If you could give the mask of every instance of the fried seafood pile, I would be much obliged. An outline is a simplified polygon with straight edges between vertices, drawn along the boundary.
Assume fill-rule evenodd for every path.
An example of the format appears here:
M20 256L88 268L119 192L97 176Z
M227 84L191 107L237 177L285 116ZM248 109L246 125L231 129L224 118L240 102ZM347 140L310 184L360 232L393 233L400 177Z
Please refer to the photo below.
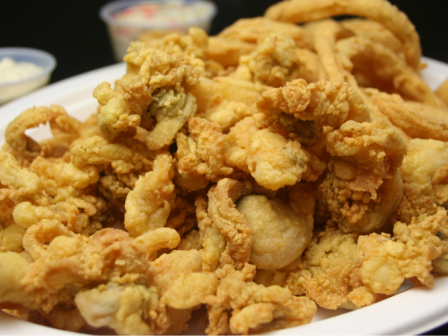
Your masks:
M157 39L147 34L131 44L124 59L128 71L113 85L101 82L92 93L99 103L98 112L85 121L77 121L60 106L36 107L27 110L9 124L0 156L0 308L27 320L68 330L88 332L105 326L120 334L177 334L186 330L193 311L204 305L208 313L207 334L252 334L310 323L318 307L359 309L395 294L406 279L431 288L435 274L448 274L448 127L447 90L432 91L419 77L421 50L417 32L404 14L384 0L289 0L270 7L263 17L240 20L211 38L199 29L191 28L188 34L172 33ZM48 122L53 138L37 142L27 135L27 130ZM360 17L335 21L332 17L341 15Z

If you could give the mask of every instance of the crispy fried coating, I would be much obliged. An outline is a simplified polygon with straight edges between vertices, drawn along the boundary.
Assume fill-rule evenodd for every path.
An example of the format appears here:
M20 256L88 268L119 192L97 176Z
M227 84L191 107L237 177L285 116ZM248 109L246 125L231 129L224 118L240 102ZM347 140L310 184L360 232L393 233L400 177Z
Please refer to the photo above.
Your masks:
M288 34L282 32L274 33L272 32L260 40L255 50L247 55L240 57L239 64L235 72L232 76L246 81L258 83L275 87L283 86L286 82L297 78L297 60L296 47L294 42Z
M403 98L421 102L437 108L447 109L444 104L434 93L429 86L425 83L417 72L397 56L394 52L380 44L374 42L367 38L358 36L344 39L337 42L335 48L338 53L350 62L351 71L355 73L355 76L360 75L363 79L368 81L366 86L370 87L374 87L386 92L398 92ZM372 62L375 62L375 68L371 67Z
M243 102L231 101L224 99L221 95L216 95L211 101L205 112L201 114L196 114L196 116L204 118L212 122L217 122L220 127L224 133L228 133L229 129L235 125L238 122L246 117L250 116L257 112L255 105L250 105L250 106Z
M174 175L174 171L172 165L172 157L168 154L162 153L157 155L154 161L154 169L137 180L135 187L127 196L125 206L126 211L125 215L124 224L132 237L137 237L147 231L153 230L165 226L167 220L171 209L170 201L174 190L174 185L172 182Z
M226 176L232 173L233 169L224 164L223 150L224 136L221 129L217 123L213 123L205 119L193 117L188 122L189 137L182 133L178 133L176 140L178 148L176 155L179 160L178 165L179 173L193 175L193 176L204 175L208 180L217 181L220 176Z
M296 118L303 120L309 120L314 122L320 127L326 126L339 127L347 120L353 120L358 122L369 121L369 111L362 99L354 89L343 83L332 82L323 80L316 83L307 84L302 78L288 83L284 87L263 92L262 98L257 103L258 108L265 113L275 115L284 112L292 115Z
M239 40L235 40L224 38L219 36L209 37L208 42L208 47L205 52L206 58L208 60L212 60L217 62L225 67L238 66L239 62L239 58L244 55L251 53L255 49L256 45L255 43L250 43L243 41Z
M392 123L401 129L412 138L432 139L444 141L448 140L448 114L445 110L417 103L408 102L404 101L402 97L396 94L389 94L373 89L366 89L365 92L373 102Z
M242 102L251 107L260 97L262 92L271 87L262 84L250 82L236 78L219 76L212 79L213 80L201 77L199 85L191 89L190 91L196 98L198 107L197 110L198 115L202 115L216 98L221 99L238 102Z
M406 56L407 62L415 69L419 68L421 53L420 38L413 25L405 14L387 1L383 0L339 0L331 1L293 0L291 1L282 1L268 8L264 16L270 19L275 20L294 23L300 23L328 18L333 16L344 15L353 15L368 18L381 24L393 33L403 44L403 50Z
M236 209L235 204L239 197L249 194L254 187L248 182L242 183L232 179L227 178L223 178L214 186L209 189L208 196L209 200L208 207L208 214L227 242L225 250L220 257L220 265L230 264L236 269L240 269L249 261L251 248L253 243L253 239L250 227L247 223L242 214Z
M345 19L340 22L343 27L352 31L355 35L364 37L368 38L374 42L379 43L386 47L395 53L401 59L405 60L402 43L393 33L380 23L368 19L354 18L349 19Z
M446 143L440 141L429 139L425 140L421 139L413 139L408 144L407 148L408 154L404 157L402 166L400 169L403 181L403 198L395 211L399 221L410 224L412 218L424 214L432 215L436 213L437 207L435 193L433 187L433 179L436 178L434 185L437 184L437 172L441 178L443 175L444 166L448 163L448 148ZM443 204L443 198L440 198L439 205Z
M6 142L15 153L23 160L28 160L25 162L30 162L39 155L43 154L40 145L31 138L26 135L25 130L37 127L41 124L45 124L54 120L60 117L70 118L62 107L54 105L49 108L44 107L32 108L23 112L9 124L5 132L5 138Z
M140 125L142 117L153 100L153 95L162 89L155 105L155 113L167 123L173 123L178 114L193 113L189 110L194 109L194 100L187 93L185 97L184 89L198 84L199 69L189 63L189 57L179 53L169 54L152 49L143 42L132 42L128 53L124 58L128 65L128 73L117 84L113 91L108 83L102 83L94 90L94 96L102 106L98 118L98 124L102 134L106 139L111 140L117 137L120 133L135 132L135 127ZM183 98L179 105L179 97L170 98L174 91ZM170 143L171 139L164 138L164 142ZM167 105L163 107L165 100ZM165 94L170 96L164 98Z
M283 32L290 36L294 41L297 47L311 49L312 47L312 40L305 30L299 26L292 24L271 20L265 17L255 17L257 18L240 19L231 25L222 30L217 36L222 39L247 42L249 43L256 44L260 39L265 37L268 33L272 32L276 33Z
M251 138L246 160L249 171L259 185L274 191L287 185L293 185L301 180L308 168L312 155L303 149L298 141L288 141L280 134L271 132L267 128L254 133ZM322 173L326 165L322 163L315 166L318 168L317 174L308 175L314 180Z
M385 122L379 119L372 122L357 123L349 120L338 129L327 134L327 151L332 155L340 158L329 165L329 170L319 189L319 205L327 209L332 215L332 219L339 223L341 229L347 232L356 232L369 233L381 227L400 201L401 195L401 178L397 171L401 164L406 151L406 144L398 133Z
M356 242L359 235L354 233L345 234L333 227L327 227L325 231L317 232L299 264L299 269L290 273L287 278L286 283L291 292L296 295L301 295L305 294L316 302L320 306L329 309L337 309L338 307L357 308L372 304L386 297L385 296L376 294L362 283L360 279L358 262L357 257L357 247Z
M238 201L236 209L242 214L251 229L253 241L250 258L250 262L255 265L257 269L272 270L280 269L289 264L300 256L312 239L313 221L306 221L290 208L286 203L279 199L269 199L265 196L261 195L249 195L243 197Z
M305 324L310 322L316 311L316 306L312 301L304 297L299 298L292 296L288 289L275 286L266 287L262 285L255 284L252 280L255 274L255 267L247 263L241 271L235 271L230 265L226 265L219 273L220 281L216 295L205 297L203 301L207 304L209 316L209 324L206 330L207 334L245 334L263 332ZM228 318L231 310L233 315Z
M423 215L413 218L409 225L399 222L395 223L393 231L394 239L390 239L389 235L383 233L382 235L374 234L359 237L358 248L362 254L362 262L359 271L362 282L369 286L374 292L390 295L396 293L405 279L416 277L425 286L432 287L434 278L431 273L432 267L432 261L447 251L447 247L437 235L441 228L446 228L447 222L447 214L445 209L439 207L433 216Z

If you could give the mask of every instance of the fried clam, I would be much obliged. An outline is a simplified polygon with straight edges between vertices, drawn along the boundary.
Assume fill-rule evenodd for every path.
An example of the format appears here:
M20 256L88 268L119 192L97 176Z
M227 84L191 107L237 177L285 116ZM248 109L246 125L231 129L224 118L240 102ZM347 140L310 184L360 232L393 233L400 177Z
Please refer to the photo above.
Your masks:
M320 306L327 309L347 308L354 309L369 305L384 299L386 295L379 295L363 284L360 278L357 245L358 233L343 233L334 226L327 226L324 231L316 231L313 238L304 255L299 261L297 270L291 271L288 275L286 281L287 286L294 295L305 295L313 300Z
M249 261L259 269L266 270L275 270L280 269L289 264L299 257L308 245L312 237L313 226L312 211L310 216L301 216L301 213L297 213L285 202L278 198L270 199L263 195L252 194L242 197L238 202L236 208L243 216L251 230L253 241ZM300 204L301 195L300 191L294 193L294 201ZM300 187L301 183L298 183L296 189ZM311 208L315 208L313 203Z
M437 108L446 109L445 105L435 94L429 86L425 83L417 72L402 60L391 50L378 43L364 37L357 36L339 40L335 45L335 49L341 58L345 58L345 63L357 79L361 86L377 88L382 92L398 93L405 99L418 101ZM371 66L372 62L375 63L375 68Z
M239 19L233 24L227 27L220 32L217 37L222 39L247 42L247 43L256 44L260 39L265 37L268 33L272 32L276 33L283 32L290 36L293 40L298 48L312 49L312 38L302 27L292 24L271 20L265 17L255 17L257 18Z
M410 223L412 218L423 214L430 215L434 215L437 211L437 205L443 205L446 201L445 193L446 187L446 179L448 159L448 148L445 142L429 139L412 139L407 146L407 154L403 160L403 164L400 170L403 181L403 197L393 216L404 223Z
M153 123L152 118L157 120L155 127L148 135L148 146L153 149L158 149L170 144L176 133L184 123L196 110L195 98L187 91L192 87L198 84L200 70L190 63L190 58L182 53L175 53L171 55L151 48L143 42L138 41L132 43L124 59L128 64L127 74L117 82L114 91L106 81L99 85L94 91L94 96L101 106L98 116L98 124L102 134L107 140L114 140L117 136L134 137L136 130L136 126L151 127Z
M403 45L403 51L406 57L408 64L416 70L419 70L421 53L420 38L413 25L405 14L386 0L337 0L333 1L317 0L292 0L290 1L282 1L268 8L264 16L270 19L279 21L295 23L301 23L329 18L329 17L343 15L351 15L363 17L370 19L379 23L392 32L400 41Z
M382 226L398 204L402 194L401 177L397 170L401 165L404 156L406 152L406 145L400 135L384 121L378 119L372 122L358 123L354 121L347 121L338 129L327 134L327 150L334 159L328 164L329 169L323 181L319 186L318 201L318 214L328 212L341 229L346 232L358 232L366 234L378 229Z
M192 117L188 122L188 136L183 133L178 133L176 137L177 150L176 155L178 159L178 169L180 174L185 174L193 176L203 176L208 180L216 182L222 177L233 173L233 169L225 165L223 153L224 135L219 125L202 118Z
M128 195L126 199L125 206L126 211L124 221L124 225L132 237L137 237L149 231L159 228L164 227L167 221L175 195L173 194L174 188L172 181L174 175L173 160L170 154L166 153L161 153L155 156L153 170L148 172L143 176L138 179L133 190Z
M301 325L309 323L316 312L316 304L306 297L296 297L286 288L274 285L267 287L257 284L252 281L255 275L256 267L250 264L246 264L240 272L228 264L217 272L220 281L215 295L206 296L203 301L207 306L209 322L206 332L210 334L248 334L264 332Z
M220 254L220 265L232 265L236 269L242 269L245 263L249 262L253 239L250 227L244 217L236 208L235 204L239 198L250 193L254 186L249 182L241 182L227 178L222 178L217 184L212 186L208 192L208 215L211 219L216 227L225 238L226 242L225 250Z
M10 123L5 132L5 139L7 146L2 149L10 151L23 166L27 166L38 156L50 155L55 151L48 150L48 146L42 146L31 138L25 132L30 129L49 123L51 128L54 132L55 137L59 138L59 141L64 140L65 143L69 143L79 136L80 133L81 123L75 119L68 116L66 111L61 107L57 105L53 105L49 107L37 107L29 109L23 112ZM61 139L68 134L68 138Z
M448 137L448 112L444 109L438 108L421 103L406 101L400 96L396 94L389 94L373 89L366 89L365 92L373 102L390 121L392 123L404 131L410 137L414 138L431 139L447 141Z
M402 43L394 34L380 23L368 19L354 18L349 19L345 19L340 22L343 27L353 32L356 36L360 36L365 37L375 42L380 44L394 52L399 58L405 60Z
M297 78L297 65L298 61L295 44L291 37L287 34L282 32L275 33L271 32L267 36L262 38L258 43L256 49L249 54L240 57L238 66L235 72L230 76L240 79L274 87L278 87L283 86L286 82Z

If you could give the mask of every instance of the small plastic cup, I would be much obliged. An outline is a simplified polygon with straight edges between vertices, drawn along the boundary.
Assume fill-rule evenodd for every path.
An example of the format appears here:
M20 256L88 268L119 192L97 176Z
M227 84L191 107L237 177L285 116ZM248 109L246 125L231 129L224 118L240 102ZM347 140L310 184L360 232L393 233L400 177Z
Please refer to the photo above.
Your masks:
M4 104L10 101L33 91L46 85L50 81L51 74L56 66L56 61L53 55L37 49L8 47L9 48L0 48L0 60L6 57L12 58L16 62L26 62L33 63L43 68L42 71L34 75L22 79L9 81L0 83L0 105Z
M158 31L176 31L187 32L190 27L198 27L203 29L208 33L211 23L217 12L216 5L212 2L201 0L128 0L124 1L117 1L106 4L100 10L99 14L101 19L105 22L108 29L116 61L122 61L130 42L137 40L139 36L149 30Z

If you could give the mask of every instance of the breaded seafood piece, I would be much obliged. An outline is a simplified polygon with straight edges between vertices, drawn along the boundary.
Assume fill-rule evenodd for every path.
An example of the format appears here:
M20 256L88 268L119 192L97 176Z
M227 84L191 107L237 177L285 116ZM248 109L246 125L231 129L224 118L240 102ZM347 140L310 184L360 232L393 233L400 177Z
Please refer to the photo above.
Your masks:
M428 215L424 214L413 218L409 225L401 222L395 223L393 230L393 240L389 235L384 233L380 235L374 233L368 236L360 236L358 242L358 248L362 256L362 262L359 271L362 282L371 288L374 292L389 295L395 294L405 279L416 277L420 283L428 287L433 287L434 277L432 273L432 261L441 255L447 252L447 245L437 236L441 229L446 230L447 222L447 214L445 209L439 207L434 215Z
M168 241L155 247L148 248L149 243L141 244L129 237L128 233L110 228L99 231L88 238L70 231L56 220L43 220L38 224L34 225L27 230L24 239L25 251L32 255L31 263L16 253L8 252L0 254L1 263L8 268L13 259L16 270L0 274L0 282L10 283L9 287L14 286L16 291L11 290L4 293L0 299L2 307L19 306L34 310L41 309L46 313L50 312L57 304L72 301L73 295L83 288L94 284L121 283L134 283L149 287L153 282L156 275L147 251L151 252L161 248L171 246ZM11 276L15 277L15 281L11 282ZM145 235L150 236L151 232Z
M229 101L242 102L251 107L261 96L262 92L270 88L269 86L264 85L230 77L219 76L212 79L201 77L199 85L191 89L190 91L196 98L198 107L197 110L198 115L202 115L208 108L215 99L221 99Z
M235 72L230 76L240 79L274 87L278 87L283 86L287 82L297 78L297 61L296 47L291 37L285 33L281 32L270 32L267 36L262 38L258 43L257 48L249 54L240 57L239 64Z
M379 43L386 47L395 53L401 59L405 60L402 43L393 33L380 23L368 19L354 18L339 21L344 28L351 30L355 35L368 38L374 42Z
M263 112L274 117L281 112L292 114L295 118L312 121L316 123L318 127L329 126L337 128L341 126L345 121L350 120L361 122L370 120L368 109L361 97L357 94L356 90L343 83L333 82L322 80L316 83L307 84L305 80L298 79L288 83L284 87L268 90L262 93L262 98L257 103L257 107Z
M356 244L359 234L353 233L346 234L332 226L328 226L325 230L320 232L316 232L304 255L300 261L298 270L292 271L288 276L286 282L288 287L294 295L305 295L313 300L320 306L327 309L336 309L341 307L345 308L354 309L372 304L385 298L387 296L376 294L362 283L359 273L358 252Z
M125 206L126 211L125 215L124 224L132 237L137 237L148 231L164 227L170 213L171 207L170 203L173 199L174 184L172 182L174 175L173 164L173 160L170 154L166 153L162 153L157 155L154 161L154 165L153 170L140 177L137 181L133 190L128 195L126 199Z
M278 198L270 199L263 195L252 195L243 196L238 202L236 208L243 216L251 229L253 241L250 258L250 262L255 265L257 269L272 270L280 269L289 264L300 256L308 245L312 237L313 221L307 221L306 218L301 217L289 207L290 206Z
M42 124L46 124L47 122L51 122L60 117L68 117L66 111L61 107L57 105L53 105L48 108L46 107L34 107L23 112L11 122L9 123L5 133L5 140L14 153L22 164L27 165L38 156L43 154L43 150L40 145L31 138L25 134L26 130L37 127Z
M244 55L251 53L256 47L256 43L250 43L238 40L234 40L223 38L219 36L212 36L208 38L208 47L205 52L206 58L208 60L212 60L220 64L225 67L234 67L238 66L239 62L239 58Z
M217 37L228 40L239 41L255 44L262 38L263 38L271 32L277 33L279 32L283 32L290 36L294 41L297 47L300 48L312 49L312 37L301 27L293 24L281 22L269 19L265 17L257 17L255 18L246 18L237 20L236 22L222 30L217 36Z
M211 122L216 122L222 129L223 133L227 133L236 123L240 121L246 117L250 116L257 112L256 106L250 104L250 106L243 102L232 101L224 99L221 95L216 95L211 101L204 113L198 114L198 112L195 116L204 118Z
M345 65L356 76L361 76L365 82L364 86L377 88L383 92L399 93L403 98L421 102L437 108L446 109L444 103L439 99L428 85L423 80L417 72L404 61L397 56L394 52L380 44L364 37L357 36L339 40L335 46L336 51L345 61ZM363 86L362 82L359 86ZM374 62L374 67L371 66Z
M208 194L208 215L219 230L226 240L226 245L225 250L220 257L220 262L221 266L230 264L236 269L242 269L245 263L249 262L253 239L250 227L247 223L243 216L236 208L235 204L240 197L248 194L253 190L253 185L248 182L241 182L227 178L223 178L215 185L210 188Z
M179 133L176 137L176 141L178 148L176 155L178 159L178 169L180 174L186 174L194 176L203 175L209 180L216 181L222 176L226 176L232 173L233 169L225 165L223 153L224 136L221 129L217 123L213 123L203 118L192 117L188 122L188 127L189 135L187 136L183 133Z
M199 194L195 199L196 213L198 224L200 239L200 243L202 247L199 251L202 257L203 263L202 267L204 271L215 271L218 267L220 265L221 255L226 249L226 239L208 213L208 201L206 195Z
M177 132L180 130L187 120L195 114L197 109L196 98L190 93L177 92L176 90L161 89L153 95L153 100L149 107L149 113L154 116L157 122L153 130L148 135L146 139L146 143L149 149L155 150L160 149L171 144Z
M400 96L396 94L389 94L373 89L365 89L364 91L385 116L395 125L404 131L408 135L413 138L432 139L443 141L448 141L448 113L445 108L443 109L416 102L406 101Z
M354 121L348 121L342 125L340 129L327 133L327 150L335 159L329 166L330 168L324 180L319 187L318 203L330 212L333 220L338 223L343 232L360 232L365 234L381 227L397 205L401 197L401 178L397 170L401 165L404 156L406 152L406 144L399 134L383 120L378 119L372 122L358 123Z
M113 140L120 134L132 137L135 133L135 127L140 125L142 118L150 118L144 114L153 100L153 95L162 89L164 93L160 93L155 104L156 111L165 122L174 120L179 113L184 113L184 109L194 105L193 99L185 96L188 89L198 84L200 70L190 63L189 57L181 53L169 54L151 48L143 42L132 42L124 59L128 64L127 73L121 80L117 81L115 89L111 89L110 84L105 82L99 85L94 91L94 96L101 106L98 116L98 124L102 134L107 140ZM169 95L164 99L175 100L176 104L170 106L173 102L164 107L156 105L162 103L164 95ZM174 90L176 95L172 97ZM169 143L168 138L164 141Z
M423 214L434 215L437 210L437 205L444 205L445 198L443 197L444 181L443 177L446 176L446 166L448 163L448 147L445 142L429 139L425 140L421 139L412 139L407 146L407 154L403 160L403 164L400 170L403 181L403 197L396 210L396 217L402 222L409 224L412 218ZM441 185L436 188L435 185Z
M254 133L251 138L246 160L247 166L250 173L257 183L266 188L275 191L287 185L293 185L298 182L303 178L307 178L307 180L315 181L325 168L325 163L321 162L316 158L313 159L312 155L302 148L298 141L288 141L282 135L272 132L268 129L263 129ZM317 168L315 174L304 175L309 170L315 170L312 168ZM312 160L316 163L311 166Z
M229 265L224 266L218 273L220 281L216 294L203 298L208 310L209 324L206 330L207 334L248 334L264 332L301 325L309 323L316 312L316 305L306 297L294 297L289 290L275 285L267 287L253 283L256 267L247 263L241 271L237 271Z
M289 1L282 1L269 7L265 12L264 16L272 20L295 23L300 23L324 19L334 16L345 15L351 15L363 17L370 19L379 23L392 32L403 44L403 51L409 65L418 70L420 65L421 49L419 36L415 28L406 15L397 8L385 0L337 0L333 1L319 0L293 0Z

